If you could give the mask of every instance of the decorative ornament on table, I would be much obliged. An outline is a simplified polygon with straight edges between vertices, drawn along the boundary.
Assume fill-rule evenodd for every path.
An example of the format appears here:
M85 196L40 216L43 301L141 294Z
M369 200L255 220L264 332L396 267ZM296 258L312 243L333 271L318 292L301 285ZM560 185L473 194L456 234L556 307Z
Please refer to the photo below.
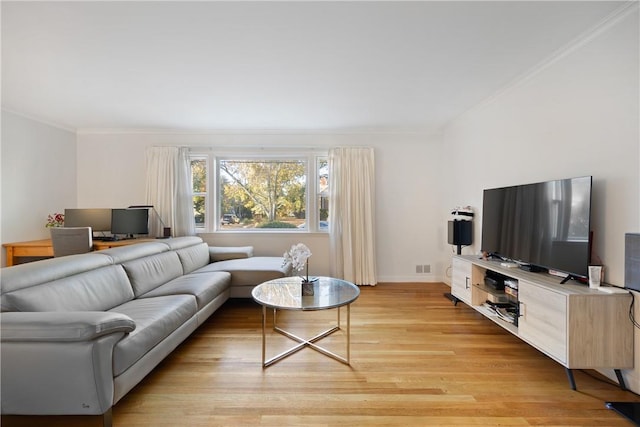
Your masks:
M53 214L49 214L47 218L46 228L59 227L63 227L64 223L64 214L60 213L55 213Z
M313 284L318 278L309 278L308 269L308 259L312 254L309 248L302 243L292 245L292 246L288 251L284 253L284 263L291 262L293 270L294 270L299 272L306 268L305 276L300 276L302 279L302 296L314 295Z

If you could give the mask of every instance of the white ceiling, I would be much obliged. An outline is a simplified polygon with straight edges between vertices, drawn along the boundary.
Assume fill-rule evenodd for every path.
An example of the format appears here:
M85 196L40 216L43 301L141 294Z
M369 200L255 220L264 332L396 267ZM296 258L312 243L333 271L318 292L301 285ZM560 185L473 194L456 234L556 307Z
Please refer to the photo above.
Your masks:
M625 2L602 1L524 1L302 2L18 2L2 1L2 108L76 130L139 129L195 131L243 130L384 131L432 132L501 89L597 26Z

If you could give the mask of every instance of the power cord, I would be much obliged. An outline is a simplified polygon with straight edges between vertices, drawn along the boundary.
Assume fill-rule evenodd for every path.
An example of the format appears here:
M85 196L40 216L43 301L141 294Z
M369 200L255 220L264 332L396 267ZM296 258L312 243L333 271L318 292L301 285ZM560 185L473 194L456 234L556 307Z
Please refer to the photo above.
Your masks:
M635 327L640 329L640 324L635 320L634 311L635 300L635 296L633 292L628 292L631 294L632 298L629 309L629 318L632 323Z
M590 371L583 369L579 369L579 371L592 378L593 379L603 383L606 384L619 388L621 386L608 378L599 373L595 375ZM640 396L639 394L631 390L627 389L624 391L627 391L637 396Z

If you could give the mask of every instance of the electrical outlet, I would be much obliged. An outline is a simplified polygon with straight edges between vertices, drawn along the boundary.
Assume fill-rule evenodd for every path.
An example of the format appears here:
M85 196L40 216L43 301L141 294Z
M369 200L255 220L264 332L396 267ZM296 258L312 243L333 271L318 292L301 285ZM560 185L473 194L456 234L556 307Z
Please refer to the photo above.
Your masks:
M423 265L416 265L416 273L423 273Z

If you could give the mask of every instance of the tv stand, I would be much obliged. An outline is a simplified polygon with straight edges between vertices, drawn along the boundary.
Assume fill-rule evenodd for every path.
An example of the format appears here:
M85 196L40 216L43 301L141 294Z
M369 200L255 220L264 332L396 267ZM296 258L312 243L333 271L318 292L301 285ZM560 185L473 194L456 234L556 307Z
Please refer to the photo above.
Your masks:
M579 276L574 275L572 274L568 274L560 283L560 284L564 284L571 280L579 281Z
M519 268L525 271L536 273L541 273L543 272L547 274L548 270L542 267L532 264L521 264Z
M496 253L492 252L486 255L485 259L489 260L496 259L501 261L505 261L505 258L504 258Z
M628 293L608 294L578 283L559 283L560 278L549 274L532 272L500 266L500 261L478 259L477 256L462 256L454 255L452 261L452 273L451 292L456 299L463 302L495 323L559 363L565 368L571 389L575 390L576 386L572 370L577 369L613 369L622 389L626 389L621 369L634 368L633 326L627 315L632 296ZM511 289L509 295L485 285L484 278L488 271L499 273L518 283L515 297ZM509 299L517 305L517 321L510 323L485 306L486 300L498 302Z

